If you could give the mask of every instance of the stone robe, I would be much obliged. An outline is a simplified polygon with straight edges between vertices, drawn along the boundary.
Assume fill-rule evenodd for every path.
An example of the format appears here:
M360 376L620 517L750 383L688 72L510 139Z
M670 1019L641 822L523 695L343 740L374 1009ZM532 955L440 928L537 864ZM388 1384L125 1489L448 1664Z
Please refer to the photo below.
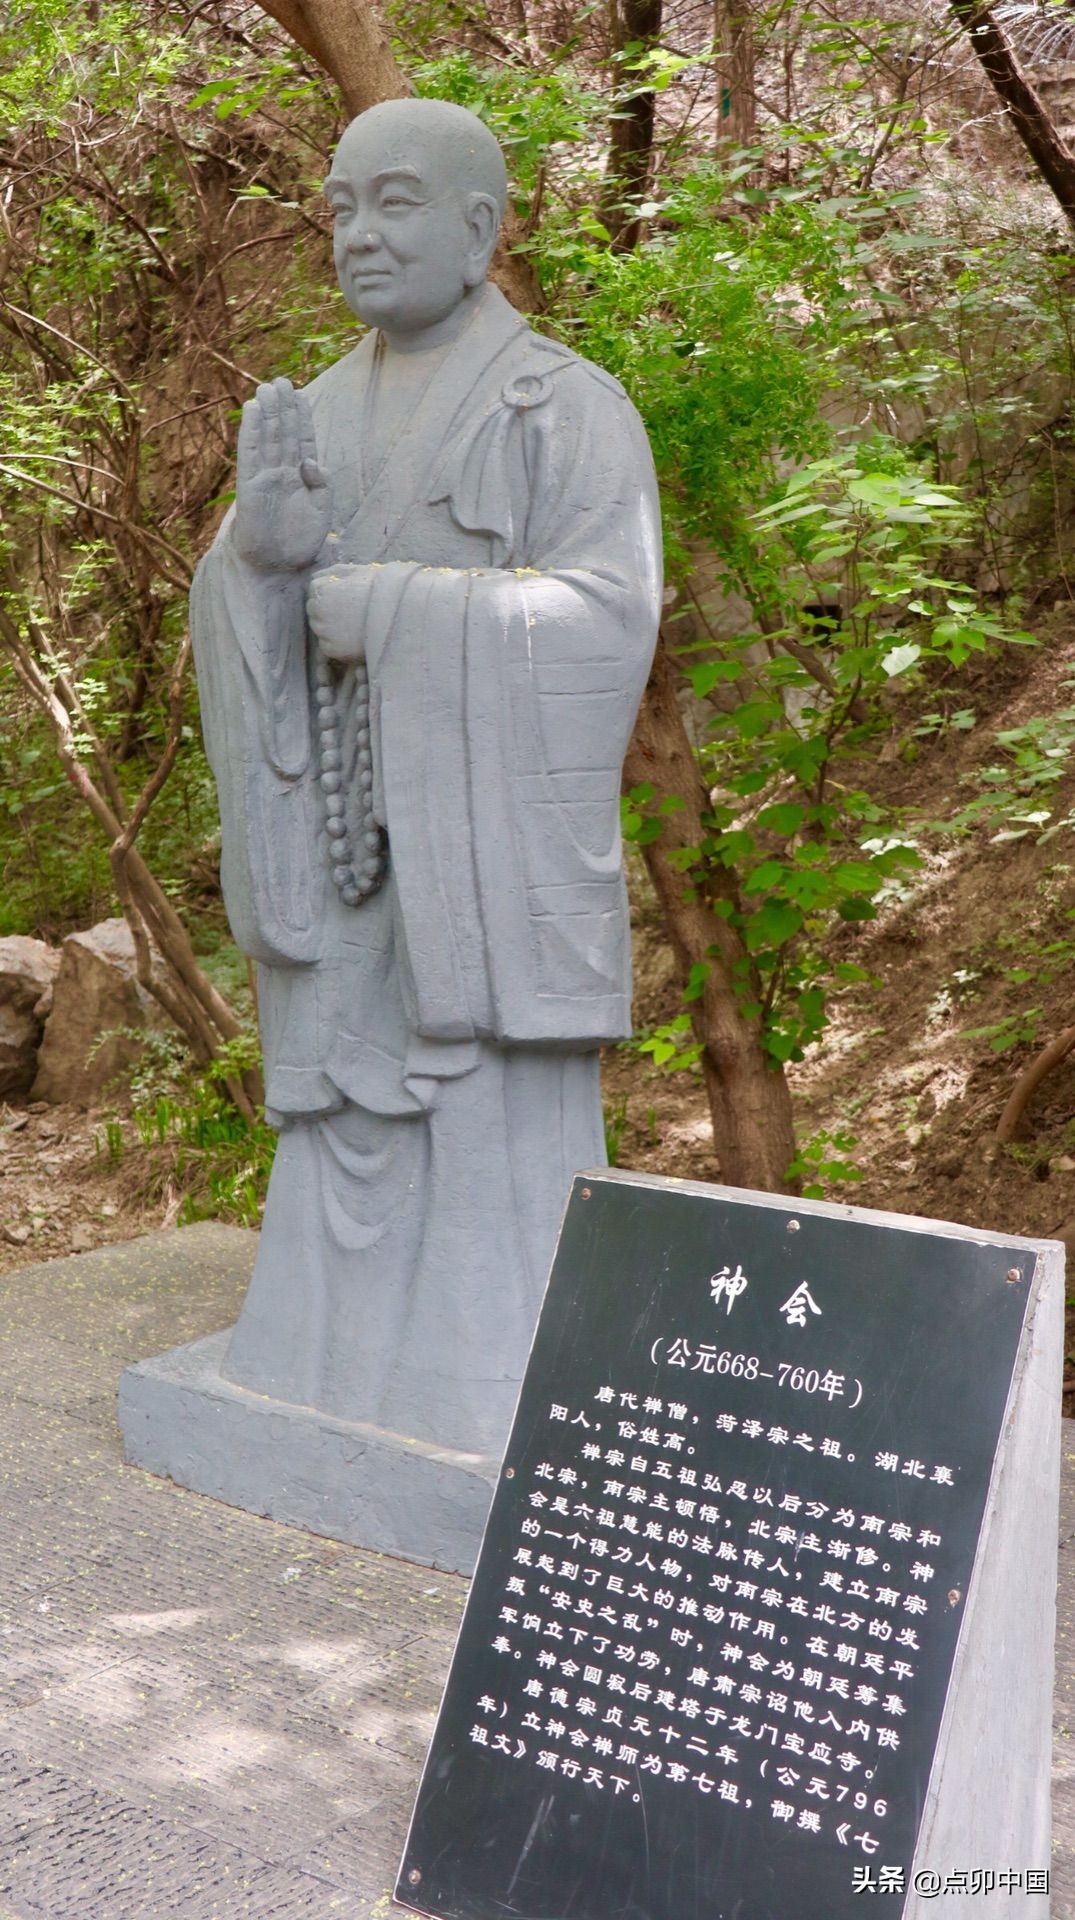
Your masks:
M630 1033L630 943L617 814L622 761L652 657L660 597L659 521L653 468L640 422L617 383L561 346L533 334L491 286L462 336L436 359L429 383L380 468L363 458L376 358L372 334L308 388L321 464L332 485L333 528L317 561L376 564L365 629L376 816L389 835L389 874L379 893L350 908L333 888L317 759L312 641L303 613L309 575L259 575L236 554L228 521L195 578L192 618L205 738L222 805L222 885L236 941L257 963L268 1111L281 1131L254 1277L225 1365L231 1379L260 1393L472 1452L497 1452L506 1437L571 1174L604 1160L596 1049ZM354 670L339 673L346 791L355 767Z

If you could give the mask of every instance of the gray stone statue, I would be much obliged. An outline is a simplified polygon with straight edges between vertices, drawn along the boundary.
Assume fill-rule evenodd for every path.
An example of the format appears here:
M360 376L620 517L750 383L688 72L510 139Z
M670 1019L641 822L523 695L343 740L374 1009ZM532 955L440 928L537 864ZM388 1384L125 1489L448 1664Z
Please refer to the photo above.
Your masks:
M597 1048L630 1032L630 949L618 819L621 765L652 656L660 596L660 529L653 467L639 418L614 379L528 326L486 279L507 192L503 155L483 123L457 106L425 100L380 104L348 126L327 179L339 285L365 330L353 350L300 393L284 378L262 386L243 410L235 505L196 577L191 613L204 729L222 808L224 893L236 941L256 961L269 1116L281 1131L255 1271L219 1372L232 1389L443 1448L493 1457L503 1449L572 1173L604 1161Z

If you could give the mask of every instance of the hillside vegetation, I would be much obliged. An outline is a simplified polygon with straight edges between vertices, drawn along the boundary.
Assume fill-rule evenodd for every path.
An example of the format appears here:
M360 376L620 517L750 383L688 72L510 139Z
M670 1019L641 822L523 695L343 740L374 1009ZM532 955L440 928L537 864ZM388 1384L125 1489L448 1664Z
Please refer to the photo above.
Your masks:
M0 405L0 933L49 941L120 914L161 1025L90 1113L12 1099L0 1124L0 1257L9 1262L204 1211L255 1223L273 1147L262 1119L251 984L221 911L215 800L201 745L185 612L188 583L230 497L237 409L266 373L310 379L354 337L333 280L320 182L347 114L407 88L459 100L487 118L509 156L513 207L495 272L511 299L624 382L645 418L662 483L668 586L659 652L626 768L624 814L637 927L637 1036L605 1062L609 1150L625 1165L843 1197L1029 1232L1065 1231L1075 1214L1070 985L1075 937L1075 622L1072 594L1074 159L1068 144L1070 15L1061 8L882 5L866 18L841 0L702 7L676 0L604 0L580 13L550 0L402 0L383 15L359 0L276 6L27 0L0 22Z

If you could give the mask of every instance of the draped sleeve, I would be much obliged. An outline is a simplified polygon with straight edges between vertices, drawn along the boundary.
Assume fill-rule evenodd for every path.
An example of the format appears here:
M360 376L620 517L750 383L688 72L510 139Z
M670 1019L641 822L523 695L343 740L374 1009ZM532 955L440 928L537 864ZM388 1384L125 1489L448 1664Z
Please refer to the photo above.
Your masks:
M644 430L621 389L595 369L561 351L521 380L510 380L449 473L447 490L457 524L488 529L506 564L468 570L389 564L372 602L366 648L377 713L386 816L419 1031L431 1038L458 1038L485 1027L502 1044L598 1045L630 1032L630 941L619 826L621 765L655 648L661 581L657 491ZM438 777L449 735L464 743L459 776L450 791ZM483 996L471 986L477 964L483 975Z
M306 574L265 577L247 565L233 549L230 516L197 571L191 594L191 624L206 753L217 785L222 829L221 883L231 928L240 949L263 964L310 964L320 956L324 865L315 859L318 829L312 767L305 613Z

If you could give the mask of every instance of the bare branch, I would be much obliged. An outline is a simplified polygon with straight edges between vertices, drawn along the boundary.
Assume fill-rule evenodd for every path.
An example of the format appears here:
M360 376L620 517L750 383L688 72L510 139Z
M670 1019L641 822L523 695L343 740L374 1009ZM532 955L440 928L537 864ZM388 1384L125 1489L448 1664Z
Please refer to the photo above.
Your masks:
M5 308L28 324L47 332L63 342L78 354L83 356L99 367L109 378L126 399L135 404L135 397L124 378L89 348L44 319L17 306L0 292L0 300Z
M161 576L180 591L188 591L193 575L193 569L186 557L156 530L124 519L87 498L71 495L43 480L0 461L0 472L53 497L78 511L86 512L121 528L134 540L149 551ZM182 572L179 578L167 568L156 551L159 546L179 564Z

